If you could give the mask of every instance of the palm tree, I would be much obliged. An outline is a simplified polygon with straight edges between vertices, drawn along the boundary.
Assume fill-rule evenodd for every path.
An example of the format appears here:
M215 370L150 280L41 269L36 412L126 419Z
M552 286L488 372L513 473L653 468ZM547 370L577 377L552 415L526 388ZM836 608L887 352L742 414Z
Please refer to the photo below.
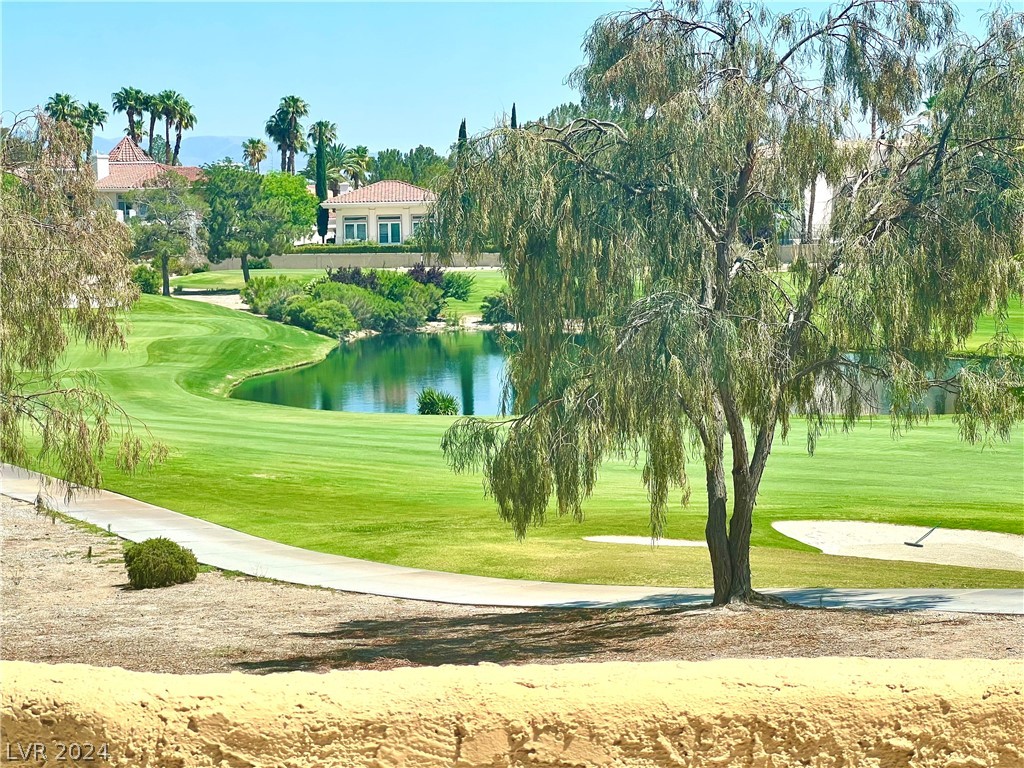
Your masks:
M260 172L260 163L267 158L268 148L265 142L257 138L251 138L243 143L243 158L250 167L258 173Z
M44 108L45 112L55 121L59 122L74 123L79 120L82 110L82 105L69 94L63 93L56 93L49 99Z
M352 149L346 150L343 157L342 168L345 175L351 182L354 188L357 189L368 181L368 175L372 160L368 153L368 148L364 145L360 145Z
M147 153L152 157L153 145L156 121L162 113L163 107L161 100L162 94L145 94L143 100L144 110L149 112L149 124Z
M135 121L136 115L141 116L146 106L146 94L138 88L130 87L124 87L118 91L112 94L113 109L114 113L124 112L127 116L128 124L127 134L134 143L139 144L141 140L140 122Z
M86 140L86 153L90 154L92 151L94 132L97 127L102 128L109 117L109 115L98 103L88 102L79 114L79 121L80 127Z
M300 119L308 115L309 108L308 103L299 97L293 95L282 98L277 112L288 127L287 134L288 155L287 172L295 173L295 158L296 152L305 150L307 146L304 137Z
M175 123L176 139L171 164L174 165L179 165L179 155L183 131L193 129L197 121L192 109L192 105L182 97L180 97L175 116Z
M287 168L288 148L288 127L286 119L280 111L270 117L267 121L265 128L266 135L273 141L276 147L281 152L281 172L286 172Z
M179 110L182 108L182 104L185 100L178 92L171 90L166 90L161 92L158 96L161 108L160 115L165 120L165 164L171 164L171 154L170 135L171 125L176 121Z

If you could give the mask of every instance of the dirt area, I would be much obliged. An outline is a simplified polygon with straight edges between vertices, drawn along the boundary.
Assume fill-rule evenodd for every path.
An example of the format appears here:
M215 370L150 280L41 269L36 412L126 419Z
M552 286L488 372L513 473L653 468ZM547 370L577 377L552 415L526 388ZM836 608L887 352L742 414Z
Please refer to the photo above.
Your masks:
M448 605L307 588L210 571L201 573L195 582L164 589L137 591L127 588L119 538L36 513L32 507L3 498L0 502L2 558L2 655L4 659L53 663L76 662L154 672L193 673L236 671L259 673L290 670L379 669L407 666L492 662L505 664L783 657L856 656L883 658L1024 658L1024 617L939 613L887 613L801 609L709 609L529 610Z
M241 300L239 293L229 294L182 293L174 295L177 298L181 298L215 305L243 311L248 311L248 306Z

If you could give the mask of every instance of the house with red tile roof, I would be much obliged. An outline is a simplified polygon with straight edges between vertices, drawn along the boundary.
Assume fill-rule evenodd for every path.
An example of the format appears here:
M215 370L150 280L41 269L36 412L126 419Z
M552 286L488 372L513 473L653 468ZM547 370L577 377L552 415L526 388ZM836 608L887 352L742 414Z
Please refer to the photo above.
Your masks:
M383 244L400 244L415 235L430 206L436 199L434 192L403 181L385 179L357 189L349 189L345 184L341 193L324 201L321 206L331 212L333 227L329 224L328 239L336 232L336 243L372 242Z
M96 189L99 197L117 211L118 220L123 220L136 214L131 204L134 194L168 171L179 174L191 182L201 178L203 169L191 166L172 166L155 161L139 148L129 137L125 137L107 154L97 154L93 156L93 165L96 177Z

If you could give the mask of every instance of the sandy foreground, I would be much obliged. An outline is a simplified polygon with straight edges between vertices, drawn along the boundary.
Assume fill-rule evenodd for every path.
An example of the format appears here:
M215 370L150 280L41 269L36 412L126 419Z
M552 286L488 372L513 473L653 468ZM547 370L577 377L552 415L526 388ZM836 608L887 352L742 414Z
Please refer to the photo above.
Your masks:
M107 765L190 768L194 766L360 768L492 767L617 768L741 766L843 768L1018 768L1024 764L1024 663L1017 661L956 661L831 658L556 665L441 667L370 672L292 673L259 677L238 674L195 676L158 675L81 666L0 662L5 685L0 701L4 747L18 755L42 743L49 765L90 765L87 761L60 762L51 759L70 743L82 751L105 754Z
M0 498L0 581L2 658L50 663L75 662L153 672L194 673L237 671L260 673L295 670L370 669L489 662L508 664L616 661L703 660L736 657L758 658L835 656L1018 659L1024 658L1024 617L926 612L891 613L858 611L647 608L608 610L515 609L430 603L295 586L212 571L201 573L195 582L161 590L128 590L119 539L36 513L32 506Z

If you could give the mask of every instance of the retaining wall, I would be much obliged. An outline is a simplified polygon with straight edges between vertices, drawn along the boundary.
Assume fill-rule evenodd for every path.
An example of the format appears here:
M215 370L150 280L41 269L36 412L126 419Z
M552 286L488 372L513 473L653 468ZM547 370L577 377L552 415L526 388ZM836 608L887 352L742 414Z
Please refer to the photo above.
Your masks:
M274 268L285 269L305 269L335 267L389 268L410 267L424 260L423 253L295 253L271 256L271 263ZM478 260L471 266L490 267L500 266L499 254L481 254ZM240 259L234 258L210 266L212 271L241 269ZM464 257L455 257L451 266L460 267L469 266Z
M629 663L411 668L380 672L287 673L262 676L235 674L180 676L134 673L115 668L2 662L3 756L43 744L51 761L60 743L108 747L109 762L27 762L32 765L233 766L409 768L443 766L675 767L792 766L883 768L1018 768L1024 764L1024 661L881 660L821 658L634 664Z

